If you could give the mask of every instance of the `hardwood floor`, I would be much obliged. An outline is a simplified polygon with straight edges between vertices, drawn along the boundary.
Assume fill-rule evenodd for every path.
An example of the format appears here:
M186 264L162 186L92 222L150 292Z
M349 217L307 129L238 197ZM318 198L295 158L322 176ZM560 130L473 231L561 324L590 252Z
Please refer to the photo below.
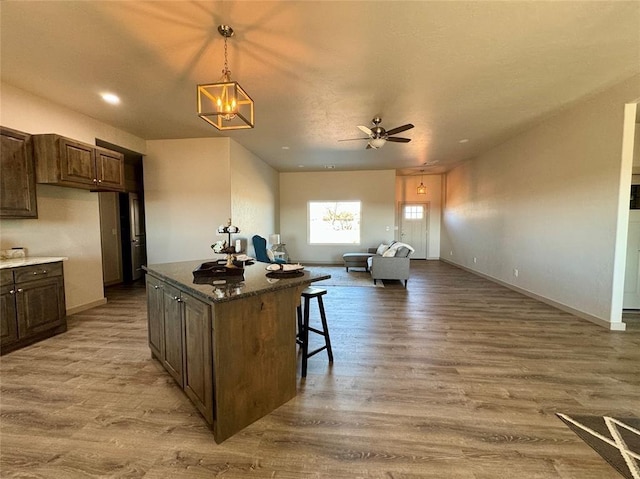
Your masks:
M200 415L162 367L150 357L146 334L146 305L144 287L113 288L108 291L109 304L69 317L69 332L0 358L0 475L4 478L246 478L456 478L467 479L528 478L616 479L620 475L556 418L554 413L630 415L640 416L640 325L633 322L624 334L609 331L449 265L437 262L413 262L408 289L329 286L325 300L335 360L331 368L322 352L309 360L307 381L300 381L297 397L218 446Z

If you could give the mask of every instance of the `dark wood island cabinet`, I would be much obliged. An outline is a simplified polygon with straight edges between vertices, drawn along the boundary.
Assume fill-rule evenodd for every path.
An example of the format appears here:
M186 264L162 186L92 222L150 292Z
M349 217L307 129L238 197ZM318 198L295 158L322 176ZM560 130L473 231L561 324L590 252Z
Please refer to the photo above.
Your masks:
M266 277L265 265L259 263L245 268L244 281L220 286L194 283L192 271L203 262L199 261L153 265L147 266L148 336L152 356L160 362L197 408L211 428L216 442L220 443L253 422L269 413L296 395L296 328L295 311L300 299L300 292L311 283L330 277L308 271L296 278L271 279Z

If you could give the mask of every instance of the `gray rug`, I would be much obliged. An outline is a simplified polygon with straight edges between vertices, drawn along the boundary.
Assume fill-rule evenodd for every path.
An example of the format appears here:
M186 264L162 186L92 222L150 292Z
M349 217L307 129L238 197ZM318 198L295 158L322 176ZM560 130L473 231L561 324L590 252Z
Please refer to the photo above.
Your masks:
M305 265L305 269L324 274L331 274L330 279L314 283L319 286L343 286L366 287L384 287L383 281L379 281L374 285L373 281L369 272L364 270L364 268L351 268L347 273L344 266L323 266Z
M599 454L626 479L640 479L640 418L626 418L602 416L569 415L557 413L557 416L575 433L586 443Z

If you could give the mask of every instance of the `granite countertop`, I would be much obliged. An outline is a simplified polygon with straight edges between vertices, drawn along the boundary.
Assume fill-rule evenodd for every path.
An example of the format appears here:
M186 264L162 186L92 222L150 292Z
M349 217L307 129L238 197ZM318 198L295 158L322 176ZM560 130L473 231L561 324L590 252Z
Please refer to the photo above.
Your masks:
M213 283L198 284L194 283L193 270L205 262L210 262L215 260L209 259L207 260L191 261L143 266L146 271L173 285L209 302L222 302L234 300L267 292L303 285L331 278L329 274L314 273L313 268L304 268L302 276L289 278L273 278L267 277L266 263L257 262L244 268L244 280L239 282L229 281L212 284Z
M57 262L68 260L68 257L16 257L18 258L0 259L0 269L20 267Z

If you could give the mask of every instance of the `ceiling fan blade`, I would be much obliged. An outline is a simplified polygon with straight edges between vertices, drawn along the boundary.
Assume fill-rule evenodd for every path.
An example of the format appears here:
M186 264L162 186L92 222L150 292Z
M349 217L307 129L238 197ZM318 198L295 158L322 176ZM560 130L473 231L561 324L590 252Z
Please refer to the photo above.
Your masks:
M373 134L371 130L367 127L366 126L358 125L357 128L361 130L364 133L370 136L374 135Z
M407 125L400 126L386 131L387 135L393 135L414 128L414 124L405 124Z
M387 140L387 141L403 143L407 143L411 141L412 140L408 138L396 137L389 137L385 139Z
M353 138L349 139L343 139L337 140L340 142L347 141L364 140L370 140L370 138Z

